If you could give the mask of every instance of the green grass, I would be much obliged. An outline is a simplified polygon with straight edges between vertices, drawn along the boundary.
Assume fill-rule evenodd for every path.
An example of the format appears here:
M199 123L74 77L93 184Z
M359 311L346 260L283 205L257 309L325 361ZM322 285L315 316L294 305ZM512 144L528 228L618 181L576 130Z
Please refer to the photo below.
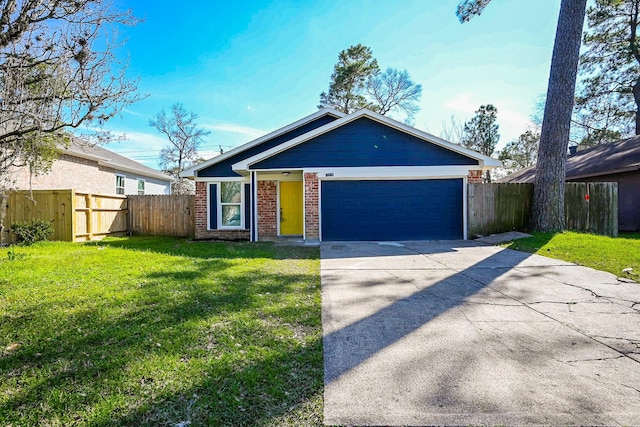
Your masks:
M540 233L534 232L532 237L513 241L505 246L509 248L546 256L609 272L619 276L624 276L622 270L629 267L634 269L634 273L625 276L636 279L640 279L640 234L625 234L615 238L590 234L572 232L554 233Z
M279 247L267 244L192 242L171 238L132 237L87 244L44 242L28 247L0 248L0 425L94 426L137 425L169 426L184 425L321 425L323 402L322 339L320 310L319 252L317 248Z

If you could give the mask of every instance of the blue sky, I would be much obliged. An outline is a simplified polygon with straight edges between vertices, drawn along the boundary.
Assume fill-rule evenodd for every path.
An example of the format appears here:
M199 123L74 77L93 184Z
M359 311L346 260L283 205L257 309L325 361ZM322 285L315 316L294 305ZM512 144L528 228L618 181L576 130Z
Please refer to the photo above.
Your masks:
M443 124L453 115L459 120L469 120L480 105L491 103L497 105L502 147L525 130L537 97L546 90L559 4L559 0L520 1L512 0L493 0L481 16L462 26L454 15L458 0L408 0L395 2L370 0L278 1L254 1L230 2L195 0L185 2L116 0L121 8L131 8L136 16L145 20L135 27L122 29L120 35L128 40L121 53L129 58L128 77L139 78L139 92L149 95L146 99L130 106L105 126L116 134L126 134L127 141L112 143L105 147L156 168L159 151L167 142L147 124L154 114L178 102L199 115L199 124L211 131L200 151L208 158L221 146L225 151L316 111L320 92L327 90L331 73L339 52L354 44L361 43L370 47L381 68L406 69L416 83L423 84L423 94L414 126L436 135L441 134Z

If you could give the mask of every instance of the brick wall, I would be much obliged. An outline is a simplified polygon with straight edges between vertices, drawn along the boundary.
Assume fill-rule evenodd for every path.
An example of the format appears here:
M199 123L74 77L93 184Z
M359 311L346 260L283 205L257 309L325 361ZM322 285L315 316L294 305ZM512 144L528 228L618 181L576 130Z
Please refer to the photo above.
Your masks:
M271 181L258 181L257 196L257 201L258 205L257 209L258 217L258 239L269 238L273 238L277 237L277 223L278 219L277 210L277 181L269 180Z
M229 240L250 240L250 230L208 230L208 213L207 186L210 184L206 182L196 182L195 209L195 239L202 239Z
M484 182L482 177L483 173L482 170L470 170L468 174L468 183L480 183Z
M312 240L319 239L319 205L318 201L319 193L319 183L317 173L304 173L305 211L305 240Z
M33 189L40 189L44 190L53 189L74 189L80 192L108 194L115 194L115 170L111 168L99 166L97 161L90 160L64 154L53 162L51 170L49 173L38 176L33 176L31 180L31 185ZM27 168L21 168L13 172L12 176L16 179L15 186L18 189L29 189L29 172Z

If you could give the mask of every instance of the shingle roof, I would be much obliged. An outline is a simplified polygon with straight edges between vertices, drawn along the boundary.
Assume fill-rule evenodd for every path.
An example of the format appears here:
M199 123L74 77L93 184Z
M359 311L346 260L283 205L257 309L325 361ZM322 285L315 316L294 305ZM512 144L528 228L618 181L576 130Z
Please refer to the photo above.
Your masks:
M168 181L172 181L173 178L159 171L149 167L95 144L90 144L79 138L73 137L69 146L61 151L65 154L87 158L101 162L115 169L120 169L124 171L132 172L140 175Z
M640 135L632 137L608 144L599 145L579 152L576 154L567 158L566 171L566 179L576 179L602 175L632 171L640 169ZM533 166L519 171L497 181L499 182L533 182L535 178L535 166Z

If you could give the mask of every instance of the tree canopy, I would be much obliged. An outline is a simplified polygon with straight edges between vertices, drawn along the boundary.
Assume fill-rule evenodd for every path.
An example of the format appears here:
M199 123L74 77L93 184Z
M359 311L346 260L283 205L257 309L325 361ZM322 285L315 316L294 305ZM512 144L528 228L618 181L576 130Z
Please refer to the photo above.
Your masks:
M637 29L639 24L640 0L596 0L587 10L587 28L583 36L584 50L580 58L579 74L581 78L576 101L576 125L583 130L580 143L587 146L614 141L630 134L640 134L640 50Z
M383 115L403 114L406 122L412 123L415 115L419 110L418 103L422 93L422 85L413 83L407 70L402 71L392 68L387 68L384 72L380 72L377 60L373 58L372 51L369 47L358 44L340 52L337 63L332 74L328 92L321 92L318 108L331 107L348 114L363 108L369 109Z
M0 203L3 207L7 190L13 186L12 171L19 167L30 167L33 174L46 170L55 158L58 147L68 141L67 132L81 127L94 129L92 135L96 141L104 141L111 136L106 132L101 132L102 125L126 106L139 99L136 82L125 78L126 63L118 60L115 50L122 45L116 38L118 25L134 25L136 21L131 12L118 10L107 0L0 0ZM0 228L4 213L0 208Z
M498 132L500 126L496 123L497 117L497 108L491 104L482 105L475 113L475 115L472 119L465 123L461 142L464 147L471 149L487 156L492 156L499 141L500 136ZM488 170L485 175L485 181L490 182L492 179Z

